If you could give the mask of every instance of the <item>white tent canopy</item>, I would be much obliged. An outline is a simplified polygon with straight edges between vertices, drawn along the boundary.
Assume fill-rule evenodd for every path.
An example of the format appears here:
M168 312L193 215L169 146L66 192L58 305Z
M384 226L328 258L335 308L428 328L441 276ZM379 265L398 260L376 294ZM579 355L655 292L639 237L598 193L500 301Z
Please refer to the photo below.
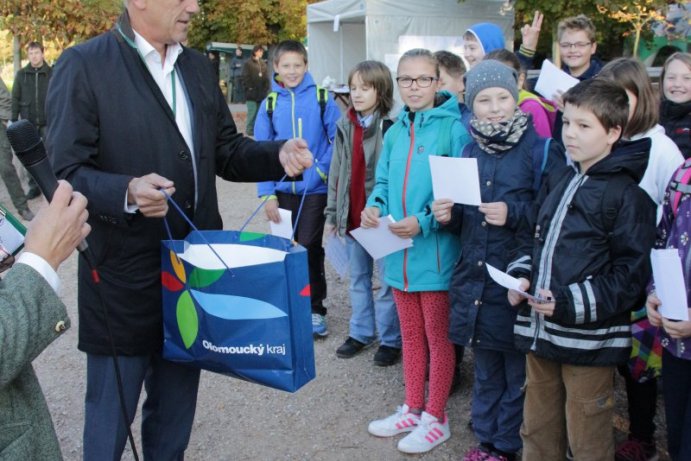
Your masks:
M309 5L307 9L309 60L310 71L319 84L328 75L341 84L346 83L349 70L360 61L371 59L386 62L394 72L398 56L408 49L416 47L425 47L435 51L443 48L460 54L462 50L462 35L470 25L480 22L493 22L503 29L509 49L513 39L513 12L503 15L499 13L506 0L466 0L460 3L456 0L328 0Z

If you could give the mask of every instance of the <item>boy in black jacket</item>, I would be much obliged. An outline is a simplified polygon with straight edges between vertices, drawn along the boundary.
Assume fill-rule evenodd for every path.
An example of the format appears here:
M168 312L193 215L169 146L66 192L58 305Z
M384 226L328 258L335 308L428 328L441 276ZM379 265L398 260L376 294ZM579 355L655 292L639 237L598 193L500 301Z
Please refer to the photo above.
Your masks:
M564 458L568 442L575 459L614 460L613 411L613 375L616 365L628 359L631 345L630 308L641 305L639 298L651 274L649 256L655 237L655 205L638 184L646 169L650 146L649 138L631 142L619 141L628 116L628 100L625 91L618 84L597 79L591 79L578 84L565 94L563 142L575 165L551 175L542 190L533 239L528 238L508 270L511 275L522 277L523 292L530 289L536 296L521 304L514 329L516 346L527 354L527 374L523 424L521 430L524 460ZM526 299L517 291L509 291L509 300L515 306Z

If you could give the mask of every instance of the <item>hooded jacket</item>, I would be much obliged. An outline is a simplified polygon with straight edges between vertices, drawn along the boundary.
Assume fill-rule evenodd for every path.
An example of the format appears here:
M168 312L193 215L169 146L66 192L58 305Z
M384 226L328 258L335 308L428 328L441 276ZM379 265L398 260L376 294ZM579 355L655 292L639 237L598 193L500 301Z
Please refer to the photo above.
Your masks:
M663 126L668 137L672 139L679 148L685 159L691 157L691 101L681 104L664 99L661 104L660 111L660 124Z
M322 120L317 94L317 88L311 75L308 71L298 86L292 89L284 87L277 79L277 73L274 77L271 90L276 93L275 105L272 117L270 119L266 107L266 99L261 103L254 128L255 139L259 141L287 139L300 137L306 140L315 160L313 166L303 172L302 181L286 182L264 182L258 184L258 196L272 195L277 192L300 195L307 189L306 194L327 194L327 182L332 153L332 144L336 131L336 124L340 116L340 111L332 98L328 98Z
M440 92L436 97L435 108L415 113L405 107L396 123L388 130L384 138L384 146L376 171L376 182L366 206L379 208L381 217L391 214L395 222L412 215L419 221L421 232L413 238L414 247L388 255L385 259L386 282L393 287L408 292L448 290L453 265L460 252L460 245L456 236L440 228L431 211L431 205L434 200L429 162L429 156L438 155L460 157L463 148L471 139L461 123L458 100L448 92ZM440 130L450 128L450 136L439 136ZM448 139L447 145L440 145L441 139Z
M481 45L485 54L489 53L495 50L505 48L505 41L503 33L500 27L492 23L478 23L470 27L467 31L473 34Z
M49 81L52 74L52 69L45 61L42 66L38 68L34 68L29 64L18 71L13 84L12 93L12 108L11 121L17 121L20 117L29 121L37 127L46 126L45 104Z
M610 154L592 166L584 174L570 166L550 176L538 199L542 204L537 215L534 238L521 248L509 269L509 274L532 279L530 293L536 293L538 288L550 289L556 302L554 314L550 317L535 313L526 302L520 305L514 329L516 346L520 351L533 353L541 358L574 365L595 366L613 366L629 359L631 343L630 309L640 307L641 296L651 275L649 255L655 240L655 203L638 185L646 169L650 147L650 138L629 142L620 141ZM605 194L616 193L607 186L615 180L629 183L619 193L621 201L615 210L604 209ZM602 213L614 213L608 220ZM607 221L613 224L608 230Z

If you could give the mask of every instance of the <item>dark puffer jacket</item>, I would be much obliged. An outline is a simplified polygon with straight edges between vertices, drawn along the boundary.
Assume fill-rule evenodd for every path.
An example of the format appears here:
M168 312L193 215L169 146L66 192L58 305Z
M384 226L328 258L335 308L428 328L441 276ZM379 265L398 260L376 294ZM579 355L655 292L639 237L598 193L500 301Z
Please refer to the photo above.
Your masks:
M445 228L460 233L461 255L454 268L450 290L451 313L449 337L453 343L485 349L507 351L515 351L512 335L516 312L508 303L505 289L494 282L487 273L486 263L504 271L511 260L509 250L516 247L520 238L529 239L529 235L519 236L520 224L532 208L535 196L533 188L533 146L538 138L531 123L517 145L503 153L491 155L481 150L475 142L463 155L478 160L482 203L505 202L508 208L507 223L503 226L496 226L486 223L484 214L475 206L454 205L452 219ZM563 149L556 143L551 143L546 171L564 165Z
M16 75L13 85L12 94L12 112L11 121L17 121L20 117L29 121L37 127L46 126L45 104L49 81L52 74L52 68L44 62L42 66L38 68L34 68L30 64L19 70Z
M531 294L542 288L551 290L556 302L554 314L549 318L535 312L525 303L520 306L514 330L516 346L523 352L532 352L539 357L563 363L591 366L609 366L623 362L629 357L631 344L630 309L639 307L645 286L651 275L649 255L655 240L655 204L638 185L646 169L650 147L650 138L631 142L621 142L610 155L595 164L583 175L571 167L550 177L538 200L541 204L533 239L519 251L515 260L509 267L509 274L531 279Z
M672 102L667 100L663 100L660 109L660 123L665 129L665 134L669 137L676 143L685 159L691 158L691 101L681 104Z

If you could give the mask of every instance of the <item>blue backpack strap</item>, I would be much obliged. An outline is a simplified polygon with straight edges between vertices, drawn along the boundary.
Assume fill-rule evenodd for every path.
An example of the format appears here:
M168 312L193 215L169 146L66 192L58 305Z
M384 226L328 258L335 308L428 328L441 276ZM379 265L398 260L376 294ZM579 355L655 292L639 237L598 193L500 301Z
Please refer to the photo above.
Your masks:
M541 186L542 174L543 174L547 164L549 153L551 138L539 138L534 144L532 150L533 178L533 191L538 192Z

